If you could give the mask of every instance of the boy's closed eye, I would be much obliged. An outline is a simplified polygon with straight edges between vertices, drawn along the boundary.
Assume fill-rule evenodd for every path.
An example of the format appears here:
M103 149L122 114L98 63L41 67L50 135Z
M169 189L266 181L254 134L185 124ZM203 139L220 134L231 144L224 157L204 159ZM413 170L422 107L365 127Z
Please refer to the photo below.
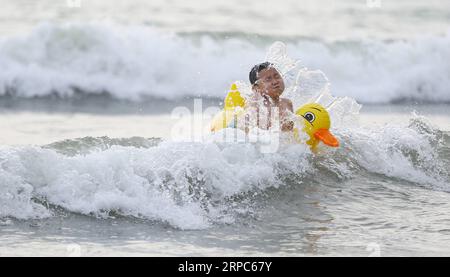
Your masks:
M272 76L274 77L270 76L265 78L264 81L265 82L270 82L274 79L278 80L279 79L282 77L277 73Z

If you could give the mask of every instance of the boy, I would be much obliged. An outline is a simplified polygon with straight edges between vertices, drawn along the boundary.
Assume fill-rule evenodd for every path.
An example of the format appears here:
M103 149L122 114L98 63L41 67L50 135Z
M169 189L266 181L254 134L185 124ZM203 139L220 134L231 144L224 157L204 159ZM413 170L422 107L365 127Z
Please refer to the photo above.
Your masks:
M278 111L279 115L281 130L284 131L293 131L294 122L289 119L289 114L294 112L292 102L288 99L280 97L285 88L284 82L281 76L271 63L266 62L255 65L249 73L249 78L254 93L251 105L254 110L256 110L256 123L258 127L266 130L270 128L273 123L271 120L273 111ZM260 111L262 107L264 110Z

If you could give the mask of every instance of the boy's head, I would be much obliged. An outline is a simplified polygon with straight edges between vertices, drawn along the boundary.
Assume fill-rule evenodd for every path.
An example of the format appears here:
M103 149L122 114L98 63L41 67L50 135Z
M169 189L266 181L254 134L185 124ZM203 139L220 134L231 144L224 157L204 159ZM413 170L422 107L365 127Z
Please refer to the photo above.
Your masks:
M274 68L273 64L268 62L264 62L256 65L252 68L249 74L249 78L252 85L252 89L258 93L262 95L267 95L273 99L279 97L283 92L285 88L284 82L279 72Z

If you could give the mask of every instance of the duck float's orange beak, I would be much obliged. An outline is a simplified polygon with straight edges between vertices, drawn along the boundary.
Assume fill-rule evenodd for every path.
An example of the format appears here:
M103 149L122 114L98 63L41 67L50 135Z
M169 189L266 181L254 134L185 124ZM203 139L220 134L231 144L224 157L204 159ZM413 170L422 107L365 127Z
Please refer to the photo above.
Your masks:
M313 133L315 138L321 141L325 144L332 147L337 147L339 146L339 142L336 137L333 136L328 129L320 129Z

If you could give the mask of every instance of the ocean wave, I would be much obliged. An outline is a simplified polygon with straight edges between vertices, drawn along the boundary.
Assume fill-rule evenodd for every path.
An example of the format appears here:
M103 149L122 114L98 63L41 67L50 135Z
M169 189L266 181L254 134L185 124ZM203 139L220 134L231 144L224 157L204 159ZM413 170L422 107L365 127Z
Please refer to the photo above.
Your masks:
M12 218L25 219L55 216L55 206L71 212L102 218L118 215L141 218L164 223L179 229L204 229L216 224L231 224L254 217L262 204L261 197L279 189L294 190L303 184L328 184L343 185L346 180L357 178L371 180L380 176L384 180L402 184L416 185L427 189L449 191L448 161L449 135L436 129L420 116L413 116L408 126L388 125L383 128L342 127L332 131L340 138L342 146L337 149L323 147L314 155L305 144L281 144L277 152L269 153L261 152L259 143L221 142L214 137L202 142L179 142L140 138L84 138L63 141L44 146L24 146L20 147L4 146L0 148L0 218Z
M187 97L212 97L223 98L230 84L236 80L247 80L248 72L252 65L264 60L266 48L274 41L269 38L257 42L251 38L218 38L207 34L194 36L162 33L150 27L126 26L86 23L58 25L48 23L39 25L29 34L19 37L8 37L0 39L0 95L10 95L27 98L53 95L62 98L78 97L84 94L107 94L114 98L136 101L148 98L162 98L171 100ZM409 101L428 102L450 102L448 90L450 86L450 66L447 61L450 57L450 35L440 37L436 36L394 41L349 41L327 42L306 38L290 39L287 45L290 56L302 60L303 65L309 68L322 70L330 81L332 94L338 96L349 96L362 103L383 103Z

